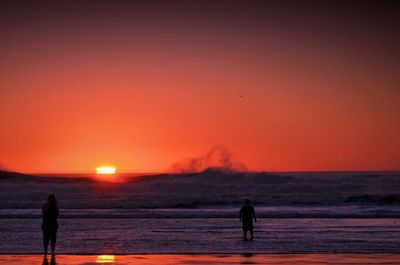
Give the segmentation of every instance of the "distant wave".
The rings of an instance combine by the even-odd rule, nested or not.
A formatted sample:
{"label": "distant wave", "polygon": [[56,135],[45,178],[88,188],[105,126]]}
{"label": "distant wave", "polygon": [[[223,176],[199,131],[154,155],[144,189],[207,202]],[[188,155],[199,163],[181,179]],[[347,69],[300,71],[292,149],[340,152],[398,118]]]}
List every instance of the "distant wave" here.
{"label": "distant wave", "polygon": [[358,196],[351,196],[346,199],[346,203],[370,203],[389,204],[396,204],[400,203],[400,195],[372,195],[364,194],[366,195]]}
{"label": "distant wave", "polygon": [[[290,206],[268,207],[256,207],[257,217],[262,218],[400,218],[400,207],[394,206],[352,206],[326,206],[322,207],[314,206]],[[62,209],[60,218],[238,218],[238,212],[240,207],[230,208],[219,207],[219,208],[186,209],[172,208],[146,209]],[[0,209],[0,218],[18,218],[37,219],[41,218],[41,209]]]}
{"label": "distant wave", "polygon": [[[55,193],[59,199],[60,207],[64,209],[127,209],[158,210],[157,214],[153,215],[148,211],[136,211],[131,217],[126,210],[123,215],[133,218],[144,213],[148,216],[156,216],[164,213],[159,209],[179,209],[188,214],[184,210],[212,208],[239,208],[245,198],[250,198],[256,207],[277,207],[276,211],[265,212],[265,216],[289,217],[296,216],[328,217],[335,216],[372,216],[376,217],[397,216],[397,210],[400,206],[400,172],[323,172],[281,173],[255,172],[229,172],[212,169],[208,169],[198,173],[167,174],[127,177],[127,183],[107,183],[95,181],[82,175],[78,177],[69,175],[53,177],[45,176],[36,176],[5,172],[0,172],[0,209],[39,209],[49,193]],[[325,207],[332,209],[340,209],[320,212],[304,211],[308,207],[314,208]],[[233,216],[237,214],[226,211],[212,213],[212,217],[227,216]],[[296,210],[290,212],[278,210],[287,207],[291,207]],[[211,213],[198,211],[204,216]],[[187,216],[198,216],[194,212]],[[113,212],[114,218],[118,216],[117,212]],[[370,212],[362,207],[369,207]],[[86,216],[99,216],[90,214]],[[344,209],[354,209],[349,211]]]}
{"label": "distant wave", "polygon": [[223,146],[213,146],[206,154],[193,158],[189,158],[185,160],[178,162],[174,164],[169,168],[169,172],[186,173],[197,173],[202,172],[208,169],[218,169],[219,171],[230,172],[242,172],[247,171],[246,166],[242,163],[238,162],[234,157],[231,151],[227,148]]}

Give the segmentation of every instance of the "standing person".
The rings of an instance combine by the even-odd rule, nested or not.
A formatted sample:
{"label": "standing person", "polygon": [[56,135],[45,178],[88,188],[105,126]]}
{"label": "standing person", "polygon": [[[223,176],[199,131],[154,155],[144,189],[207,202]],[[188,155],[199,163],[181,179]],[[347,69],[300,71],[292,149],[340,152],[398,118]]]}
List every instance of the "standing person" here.
{"label": "standing person", "polygon": [[59,211],[56,198],[54,194],[50,194],[47,201],[42,208],[42,223],[43,239],[44,251],[45,259],[47,256],[47,252],[49,240],[51,241],[51,248],[52,258],[54,258],[54,254],[56,243],[56,236],[58,228],[58,224],[57,220],[59,213]]}
{"label": "standing person", "polygon": [[247,241],[247,231],[251,230],[250,231],[250,236],[251,234],[250,240],[253,240],[253,217],[255,222],[257,222],[256,216],[255,213],[253,206],[250,205],[250,201],[251,200],[247,199],[245,201],[245,205],[241,207],[240,214],[240,220],[242,223],[243,233],[244,237],[243,241]]}

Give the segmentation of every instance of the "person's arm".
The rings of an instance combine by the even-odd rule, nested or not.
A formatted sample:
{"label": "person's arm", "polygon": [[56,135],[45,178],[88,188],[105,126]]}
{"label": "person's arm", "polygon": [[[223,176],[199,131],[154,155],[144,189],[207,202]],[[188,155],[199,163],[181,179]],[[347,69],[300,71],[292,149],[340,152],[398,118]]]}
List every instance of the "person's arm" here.
{"label": "person's arm", "polygon": [[252,214],[255,222],[257,222],[257,221],[254,208],[252,206]]}
{"label": "person's arm", "polygon": [[239,219],[241,223],[242,221],[242,214],[243,216],[242,210],[244,209],[241,209],[239,213]]}
{"label": "person's arm", "polygon": [[59,210],[57,206],[56,211],[56,218],[60,217],[59,216]]}

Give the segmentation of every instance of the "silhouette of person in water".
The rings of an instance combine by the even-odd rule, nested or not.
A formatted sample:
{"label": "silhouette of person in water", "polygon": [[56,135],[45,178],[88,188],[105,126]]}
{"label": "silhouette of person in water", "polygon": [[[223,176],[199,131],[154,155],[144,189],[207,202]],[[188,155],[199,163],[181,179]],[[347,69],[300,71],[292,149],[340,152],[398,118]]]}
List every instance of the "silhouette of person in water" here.
{"label": "silhouette of person in water", "polygon": [[257,222],[257,221],[254,208],[250,205],[250,201],[251,200],[247,199],[245,201],[245,205],[241,207],[240,214],[240,220],[242,223],[243,233],[244,237],[243,241],[247,241],[247,232],[250,231],[250,240],[253,240],[253,217],[255,222]]}
{"label": "silhouette of person in water", "polygon": [[52,262],[53,262],[56,243],[56,236],[58,229],[58,224],[57,220],[59,213],[59,211],[56,198],[54,194],[50,194],[47,201],[42,208],[42,228],[43,234],[44,256],[47,261],[47,252],[49,241],[50,239],[51,243]]}

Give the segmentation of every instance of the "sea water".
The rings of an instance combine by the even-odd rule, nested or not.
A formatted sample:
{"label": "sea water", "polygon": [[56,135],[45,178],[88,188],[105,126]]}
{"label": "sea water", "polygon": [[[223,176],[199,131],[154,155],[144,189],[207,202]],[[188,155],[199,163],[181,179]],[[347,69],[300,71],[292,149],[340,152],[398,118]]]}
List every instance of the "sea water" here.
{"label": "sea water", "polygon": [[[60,211],[57,253],[95,254],[100,253],[127,254],[160,253],[388,253],[400,253],[400,205],[398,199],[399,178],[397,173],[324,174],[320,173],[292,175],[224,174],[217,172],[207,172],[202,174],[151,177],[122,183],[101,183],[85,179],[8,175],[0,180],[0,253],[41,253],[43,249],[41,229],[41,206],[49,193],[57,193]],[[243,198],[252,198],[258,218],[255,228],[253,241],[244,241],[238,214]]]}
{"label": "sea water", "polygon": [[[65,218],[60,218],[57,249],[57,253],[77,253],[81,254],[102,253],[112,253],[116,254],[131,253],[333,253],[392,253],[400,251],[400,220],[393,218],[381,218],[377,219],[361,218],[260,218],[255,225],[255,236],[253,241],[243,241],[239,220],[232,218]],[[41,220],[33,218],[1,218],[0,223],[0,253],[42,253],[42,237],[40,229]]]}

